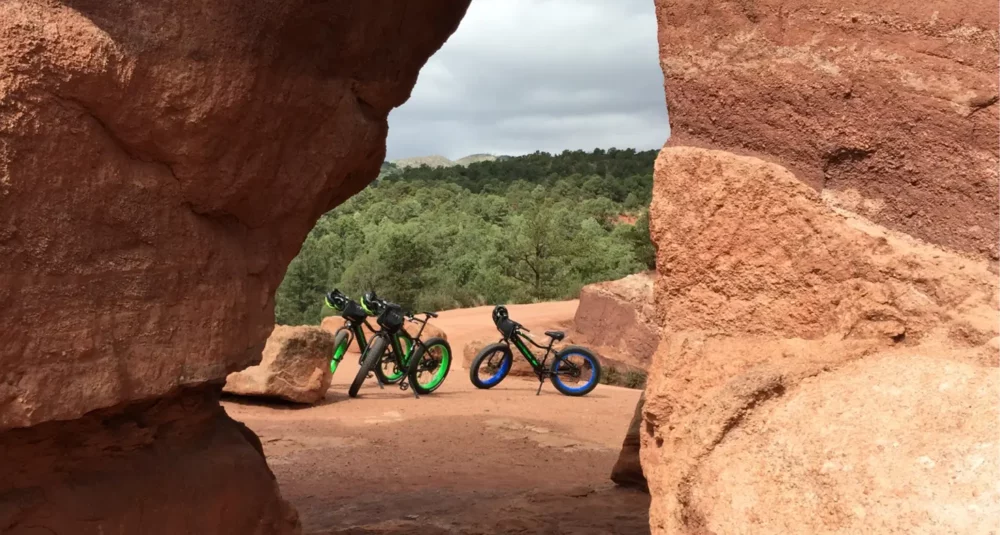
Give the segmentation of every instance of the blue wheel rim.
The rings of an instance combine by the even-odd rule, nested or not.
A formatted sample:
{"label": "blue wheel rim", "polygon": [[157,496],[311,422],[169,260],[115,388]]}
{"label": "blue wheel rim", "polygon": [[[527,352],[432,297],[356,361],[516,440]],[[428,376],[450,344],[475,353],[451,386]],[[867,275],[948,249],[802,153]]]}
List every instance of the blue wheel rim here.
{"label": "blue wheel rim", "polygon": [[559,366],[563,363],[565,359],[573,356],[577,356],[581,357],[590,364],[591,370],[591,376],[587,382],[579,386],[570,386],[565,384],[562,380],[562,376],[558,375],[553,375],[553,379],[559,383],[566,391],[574,393],[584,391],[593,386],[598,379],[598,375],[595,371],[597,367],[594,357],[582,353],[573,352],[565,354],[563,359],[558,360],[555,367],[555,371],[559,372]]}
{"label": "blue wheel rim", "polygon": [[487,379],[480,381],[487,386],[492,386],[496,384],[505,376],[511,365],[512,358],[504,354],[501,365],[493,375]]}

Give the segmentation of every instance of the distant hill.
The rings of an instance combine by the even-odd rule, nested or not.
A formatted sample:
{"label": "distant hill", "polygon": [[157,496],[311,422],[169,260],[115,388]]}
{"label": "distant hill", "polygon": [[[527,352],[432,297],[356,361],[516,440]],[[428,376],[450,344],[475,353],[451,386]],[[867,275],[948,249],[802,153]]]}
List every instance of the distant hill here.
{"label": "distant hill", "polygon": [[470,164],[489,161],[495,161],[499,158],[491,154],[472,154],[459,159],[454,162],[458,165],[467,166]]}
{"label": "distant hill", "polygon": [[432,168],[445,167],[450,167],[456,165],[456,163],[443,156],[437,155],[431,155],[429,156],[406,158],[393,161],[392,163],[401,168],[418,167],[425,165]]}
{"label": "distant hill", "polygon": [[467,166],[473,163],[495,161],[504,157],[499,157],[491,154],[481,153],[469,155],[454,161],[450,160],[444,156],[436,155],[400,159],[390,162],[399,168],[416,168],[425,165],[431,168],[435,168],[459,166]]}

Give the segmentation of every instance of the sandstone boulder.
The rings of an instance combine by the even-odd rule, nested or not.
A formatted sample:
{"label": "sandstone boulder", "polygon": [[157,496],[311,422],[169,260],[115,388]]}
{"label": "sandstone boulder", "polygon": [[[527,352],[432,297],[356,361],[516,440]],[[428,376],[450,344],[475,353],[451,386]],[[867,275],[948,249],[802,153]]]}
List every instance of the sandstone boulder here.
{"label": "sandstone boulder", "polygon": [[659,341],[659,332],[653,300],[653,287],[654,273],[638,273],[619,280],[598,283],[585,286],[580,293],[579,305],[574,318],[574,329],[583,344],[593,348],[601,347],[601,353],[610,356],[620,363],[633,368],[646,369]]}
{"label": "sandstone boulder", "polygon": [[[884,344],[917,343],[969,328],[979,333],[968,339],[977,346],[997,335],[998,324],[979,321],[983,317],[995,316],[998,303],[994,273],[987,262],[957,254],[878,226],[854,214],[826,204],[821,196],[780,166],[724,152],[681,147],[664,149],[657,161],[653,203],[651,207],[651,232],[657,244],[657,265],[661,267],[654,295],[663,328],[671,333],[700,332],[817,340],[834,334],[838,341],[873,340]],[[992,357],[979,362],[992,363]]]}
{"label": "sandstone boulder", "polygon": [[1000,448],[995,425],[999,418],[1000,372],[997,368],[970,365],[904,350],[881,357],[855,361],[817,377],[806,378],[771,402],[761,402],[702,459],[692,476],[686,508],[693,518],[699,518],[705,532],[735,534],[780,533],[785,534],[862,533],[897,534],[927,533],[984,534],[993,530],[1000,515],[1000,490],[996,486],[1000,472]]}
{"label": "sandstone boulder", "polygon": [[994,419],[985,399],[997,399],[996,352],[990,344],[999,327],[980,319],[998,316],[997,279],[987,262],[951,252],[879,226],[832,204],[780,166],[729,153],[682,147],[663,149],[657,161],[650,230],[657,245],[658,276],[653,293],[665,333],[652,361],[645,398],[640,456],[652,496],[650,520],[653,533],[971,533],[997,514],[996,465],[979,459],[996,455],[979,418]]}
{"label": "sandstone boulder", "polygon": [[[290,1],[170,0],[160,1],[0,1],[0,293],[0,323],[5,329],[0,351],[0,430],[5,452],[23,447],[55,452],[65,462],[48,470],[19,471],[4,480],[5,489],[33,489],[33,502],[14,492],[0,492],[0,531],[24,532],[33,528],[64,533],[285,533],[283,505],[262,456],[248,454],[252,433],[235,432],[233,423],[222,423],[217,436],[198,421],[212,411],[179,412],[177,421],[157,426],[142,414],[184,390],[215,389],[228,374],[257,363],[273,324],[273,293],[316,218],[374,180],[384,159],[388,112],[407,100],[421,66],[456,27],[469,0],[445,0],[401,10],[390,0],[355,3]],[[91,417],[99,414],[107,426],[146,439],[141,448],[109,446],[104,453],[117,464],[94,464],[94,436],[104,428]],[[55,522],[56,518],[74,518],[77,524]],[[94,425],[75,427],[81,417]],[[135,477],[150,472],[146,484]]]}
{"label": "sandstone boulder", "polygon": [[656,0],[661,64],[664,73],[671,128],[671,144],[702,146],[755,155],[781,164],[836,203],[879,224],[937,244],[997,258],[1000,233],[998,217],[998,89],[997,68],[998,10],[995,2],[980,0],[879,1],[847,0],[750,0],[707,3],[699,0]]}
{"label": "sandstone boulder", "polygon": [[308,326],[279,326],[275,327],[265,346],[260,364],[228,375],[223,391],[236,395],[278,398],[297,403],[315,404],[323,400],[331,383],[330,361],[334,351],[334,336],[324,329]]}

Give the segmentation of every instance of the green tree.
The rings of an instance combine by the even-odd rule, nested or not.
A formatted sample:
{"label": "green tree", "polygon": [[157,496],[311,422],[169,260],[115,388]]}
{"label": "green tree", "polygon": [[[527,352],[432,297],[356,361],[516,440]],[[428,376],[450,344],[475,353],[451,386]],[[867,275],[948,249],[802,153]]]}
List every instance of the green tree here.
{"label": "green tree", "polygon": [[[398,168],[391,164],[383,165],[379,180],[321,218],[290,265],[275,298],[275,316],[279,323],[316,323],[328,310],[322,307],[322,294],[335,286],[356,297],[369,289],[414,309],[437,309],[507,302],[573,298],[583,284],[617,278],[655,265],[655,251],[649,238],[648,217],[643,210],[651,200],[654,151],[611,150],[565,151],[556,155],[541,152],[451,168]],[[635,225],[628,224],[620,215],[641,213]]]}

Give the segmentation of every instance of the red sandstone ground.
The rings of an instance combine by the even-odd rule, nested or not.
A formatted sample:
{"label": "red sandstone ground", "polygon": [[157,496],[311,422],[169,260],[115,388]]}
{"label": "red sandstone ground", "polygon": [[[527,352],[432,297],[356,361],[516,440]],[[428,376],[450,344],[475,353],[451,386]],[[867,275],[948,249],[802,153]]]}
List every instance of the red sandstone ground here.
{"label": "red sandstone ground", "polygon": [[[224,402],[227,412],[259,434],[270,465],[280,483],[283,496],[299,510],[305,534],[356,533],[526,533],[621,534],[648,533],[648,495],[615,488],[608,479],[640,391],[602,385],[584,399],[562,396],[548,383],[536,397],[537,382],[511,377],[490,391],[474,390],[461,363],[462,349],[469,340],[492,336],[491,307],[446,311],[433,323],[447,331],[456,358],[447,381],[437,393],[417,399],[393,386],[381,391],[372,379],[353,400],[345,392],[356,371],[356,361],[350,354],[335,375],[325,403],[307,408]],[[538,333],[546,327],[559,328],[573,319],[577,301],[510,306],[511,316]]]}

